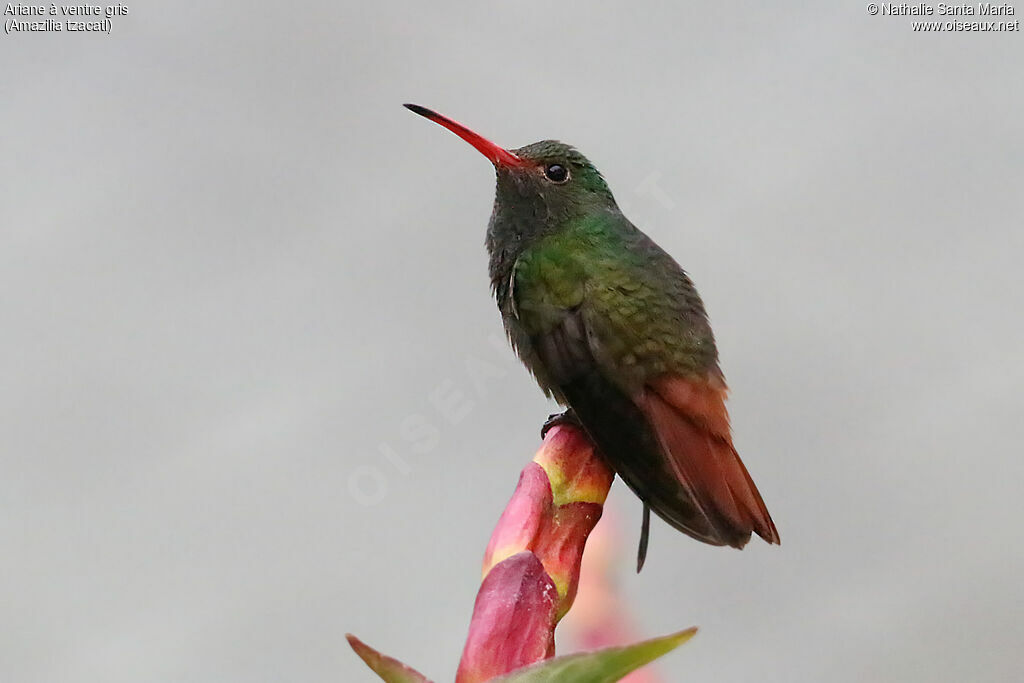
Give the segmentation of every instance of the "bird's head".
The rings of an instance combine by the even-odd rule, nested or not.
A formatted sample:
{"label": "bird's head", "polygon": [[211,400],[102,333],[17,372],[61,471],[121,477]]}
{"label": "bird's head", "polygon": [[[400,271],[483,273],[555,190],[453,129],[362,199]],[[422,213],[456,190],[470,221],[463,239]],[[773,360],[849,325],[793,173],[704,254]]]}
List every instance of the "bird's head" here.
{"label": "bird's head", "polygon": [[507,213],[509,219],[516,223],[527,221],[548,225],[560,223],[589,211],[617,210],[613,196],[601,174],[587,158],[572,146],[555,140],[543,140],[511,151],[499,146],[457,122],[419,105],[405,104],[407,108],[450,130],[470,144],[491,161],[496,170],[497,182],[495,217],[500,218],[502,213]]}

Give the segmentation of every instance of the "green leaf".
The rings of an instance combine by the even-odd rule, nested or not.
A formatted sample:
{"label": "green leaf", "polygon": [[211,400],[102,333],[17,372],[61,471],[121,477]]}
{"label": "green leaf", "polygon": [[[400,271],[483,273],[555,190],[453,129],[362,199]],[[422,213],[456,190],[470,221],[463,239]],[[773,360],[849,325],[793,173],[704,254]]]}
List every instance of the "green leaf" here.
{"label": "green leaf", "polygon": [[492,681],[496,683],[612,683],[674,649],[691,638],[697,632],[695,627],[674,634],[637,643],[629,646],[608,648],[594,652],[574,654],[555,658],[517,671]]}
{"label": "green leaf", "polygon": [[382,679],[388,683],[431,683],[428,679],[418,672],[399,661],[383,654],[367,645],[351,634],[347,634],[346,637],[350,645],[359,657]]}

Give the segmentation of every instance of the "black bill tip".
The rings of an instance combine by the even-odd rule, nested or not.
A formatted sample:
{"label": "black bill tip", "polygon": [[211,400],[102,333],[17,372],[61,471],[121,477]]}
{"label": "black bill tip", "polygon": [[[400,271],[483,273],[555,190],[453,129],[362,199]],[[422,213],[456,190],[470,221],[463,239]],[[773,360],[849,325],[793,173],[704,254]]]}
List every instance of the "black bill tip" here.
{"label": "black bill tip", "polygon": [[418,105],[409,103],[405,103],[403,106],[413,112],[430,119],[437,117],[437,113],[425,107]]}

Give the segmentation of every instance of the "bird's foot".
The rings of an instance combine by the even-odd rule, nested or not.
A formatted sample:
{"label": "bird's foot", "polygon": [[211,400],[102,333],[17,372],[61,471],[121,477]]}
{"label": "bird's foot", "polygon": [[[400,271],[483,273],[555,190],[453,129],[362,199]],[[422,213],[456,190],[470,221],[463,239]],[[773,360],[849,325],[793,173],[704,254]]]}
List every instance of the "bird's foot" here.
{"label": "bird's foot", "polygon": [[549,431],[554,427],[560,425],[569,425],[577,428],[582,429],[582,425],[573,410],[570,408],[561,413],[551,414],[542,426],[541,433],[541,438],[544,439]]}

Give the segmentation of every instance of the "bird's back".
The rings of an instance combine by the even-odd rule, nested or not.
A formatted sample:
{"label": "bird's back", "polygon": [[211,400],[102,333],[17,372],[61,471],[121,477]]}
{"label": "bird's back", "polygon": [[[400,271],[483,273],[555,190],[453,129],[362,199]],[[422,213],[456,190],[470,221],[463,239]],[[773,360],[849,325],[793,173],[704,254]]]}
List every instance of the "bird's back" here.
{"label": "bird's back", "polygon": [[585,219],[548,236],[523,251],[512,266],[505,298],[498,297],[507,330],[520,356],[545,391],[572,408],[618,474],[659,515],[684,532],[708,543],[743,547],[753,530],[773,543],[779,539],[763,501],[732,446],[725,404],[725,385],[719,368],[713,335],[703,305],[691,280],[672,258],[619,213]]}

